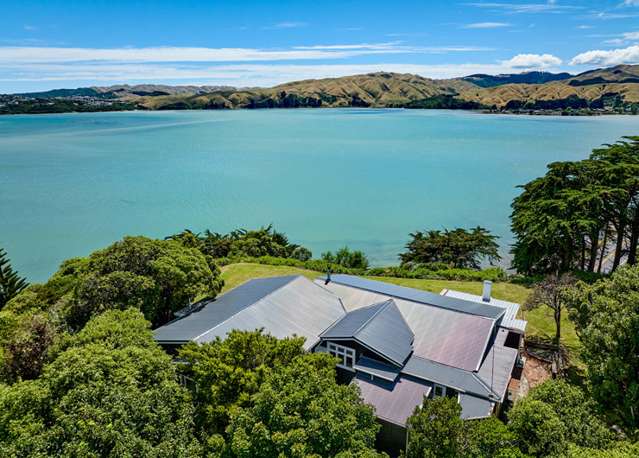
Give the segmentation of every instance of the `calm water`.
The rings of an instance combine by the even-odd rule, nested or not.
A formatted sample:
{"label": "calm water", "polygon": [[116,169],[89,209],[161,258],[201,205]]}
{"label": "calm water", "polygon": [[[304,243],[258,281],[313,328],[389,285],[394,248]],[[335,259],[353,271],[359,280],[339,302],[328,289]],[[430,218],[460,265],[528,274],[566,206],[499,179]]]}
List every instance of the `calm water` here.
{"label": "calm water", "polygon": [[255,227],[272,222],[295,241],[311,248],[316,254],[345,245],[365,251],[376,264],[394,263],[410,232],[416,229],[482,225],[501,236],[502,246],[510,244],[509,204],[517,192],[515,186],[543,173],[547,162],[585,157],[591,148],[625,135],[639,134],[639,117],[574,118],[497,116],[462,112],[347,109],[324,110],[217,111],[77,114],[0,117],[0,246],[6,247],[16,268],[34,281],[44,281],[66,257],[85,255],[130,233],[161,237],[184,229],[225,231],[238,227]]}

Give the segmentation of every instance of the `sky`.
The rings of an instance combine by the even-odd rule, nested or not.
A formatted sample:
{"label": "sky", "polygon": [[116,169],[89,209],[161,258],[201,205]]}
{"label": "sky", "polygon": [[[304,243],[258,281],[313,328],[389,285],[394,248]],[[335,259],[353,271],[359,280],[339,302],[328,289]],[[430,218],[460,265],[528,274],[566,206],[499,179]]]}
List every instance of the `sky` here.
{"label": "sky", "polygon": [[110,0],[106,1],[0,0],[0,93],[8,93],[114,84],[228,85],[238,87],[269,86],[289,81],[383,71],[413,73],[432,78],[448,78],[477,73],[515,73],[532,70],[581,72],[589,69],[625,63],[639,63],[639,0],[572,1],[568,0],[494,1],[388,1],[317,1],[204,1],[188,0],[174,1]]}

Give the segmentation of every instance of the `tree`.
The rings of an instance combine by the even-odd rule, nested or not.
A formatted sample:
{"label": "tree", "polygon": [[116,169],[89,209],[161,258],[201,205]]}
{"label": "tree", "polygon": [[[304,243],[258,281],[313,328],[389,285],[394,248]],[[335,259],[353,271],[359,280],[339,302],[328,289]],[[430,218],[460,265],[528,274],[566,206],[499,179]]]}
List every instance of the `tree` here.
{"label": "tree", "polygon": [[434,230],[410,233],[412,239],[406,246],[407,252],[400,254],[401,264],[413,264],[444,263],[457,268],[467,268],[478,269],[483,259],[491,263],[501,259],[498,253],[497,237],[490,234],[488,230],[478,226],[470,230],[459,228],[450,231],[444,228],[444,231]]}
{"label": "tree", "polygon": [[565,427],[565,437],[567,441],[582,447],[588,447],[600,449],[609,446],[614,437],[608,427],[596,414],[595,403],[578,387],[569,384],[562,380],[549,380],[531,390],[529,399],[536,400],[544,403],[552,408]]}
{"label": "tree", "polygon": [[483,419],[464,422],[463,456],[471,458],[518,457],[523,455],[516,446],[516,437],[508,428],[504,423],[495,417],[490,417]]}
{"label": "tree", "polygon": [[530,310],[542,306],[548,306],[553,312],[553,316],[555,324],[555,330],[554,343],[558,351],[560,349],[561,341],[561,325],[562,313],[567,305],[567,297],[571,287],[574,283],[574,277],[569,274],[564,274],[560,275],[554,274],[550,274],[543,280],[535,285],[525,304],[525,309]]}
{"label": "tree", "polygon": [[35,314],[24,317],[16,331],[4,346],[3,351],[4,366],[2,370],[6,379],[13,381],[34,379],[40,375],[43,366],[48,360],[48,351],[53,342],[56,335],[56,330],[48,316],[41,314]]}
{"label": "tree", "polygon": [[166,238],[175,240],[190,248],[197,248],[204,254],[213,258],[233,257],[232,258],[268,256],[299,259],[304,261],[312,258],[312,253],[306,248],[290,243],[286,235],[273,229],[271,225],[255,230],[237,229],[225,234],[205,230],[203,234],[193,232],[187,229],[180,233]]}
{"label": "tree", "polygon": [[196,409],[196,422],[198,427],[206,436],[223,433],[228,425],[231,413],[235,408],[252,406],[252,397],[259,389],[267,375],[275,368],[279,369],[288,365],[296,357],[304,354],[303,338],[277,339],[258,330],[250,332],[234,330],[230,332],[224,340],[218,338],[214,341],[202,344],[191,343],[184,346],[179,353],[179,358],[186,363],[180,366],[182,374],[191,381],[190,386]]}
{"label": "tree", "polygon": [[126,237],[121,241],[117,242],[105,249],[94,252],[78,272],[78,279],[74,289],[74,298],[66,313],[67,322],[77,330],[93,316],[109,309],[124,309],[133,307],[141,310],[154,326],[158,326],[170,320],[175,312],[197,299],[205,297],[214,297],[221,289],[223,282],[219,276],[219,270],[212,261],[195,249],[186,247],[175,241],[154,240],[143,237]]}
{"label": "tree", "polygon": [[440,397],[431,400],[425,399],[421,406],[417,406],[412,416],[407,421],[407,440],[406,457],[411,458],[454,458],[462,455],[464,432],[464,424],[461,418],[461,407],[455,398]]}
{"label": "tree", "polygon": [[307,354],[298,357],[289,365],[271,373],[254,396],[254,406],[234,411],[228,430],[230,438],[230,451],[236,456],[274,458],[281,456],[303,457],[308,456],[372,456],[376,433],[379,428],[372,408],[362,403],[356,386],[337,384],[334,359],[327,354]]}
{"label": "tree", "polygon": [[368,269],[369,263],[367,256],[362,251],[356,250],[351,251],[348,247],[342,247],[333,254],[333,253],[329,251],[322,254],[322,259],[327,262],[332,264],[336,264],[343,267],[353,269]]}
{"label": "tree", "polygon": [[6,303],[27,287],[28,284],[25,278],[21,277],[13,270],[5,250],[0,247],[0,310],[4,307]]}
{"label": "tree", "polygon": [[38,379],[0,388],[0,455],[5,456],[150,456],[165,457],[198,455],[201,451],[194,434],[192,407],[188,392],[177,383],[175,368],[170,359],[154,342],[149,325],[138,311],[110,311],[90,321],[84,329],[68,340],[67,345],[45,369]]}
{"label": "tree", "polygon": [[512,201],[512,230],[516,238],[513,248],[513,266],[520,272],[528,274],[543,274],[573,270],[599,271],[610,244],[614,245],[614,257],[610,270],[617,269],[625,255],[629,264],[635,264],[639,238],[639,137],[625,137],[620,142],[594,150],[588,159],[580,161],[556,162],[549,165],[546,174],[524,185],[522,193]]}
{"label": "tree", "polygon": [[566,429],[562,421],[551,407],[543,402],[534,399],[524,398],[516,403],[509,414],[509,428],[516,435],[518,445],[522,452],[529,455],[541,457],[552,455],[559,455],[565,451],[567,446],[566,437]]}
{"label": "tree", "polygon": [[576,287],[570,301],[570,311],[583,347],[581,357],[588,369],[587,374],[593,396],[614,420],[632,429],[639,427],[639,362],[639,352],[639,266],[626,266],[619,269],[609,278],[601,280],[592,285],[580,282]]}

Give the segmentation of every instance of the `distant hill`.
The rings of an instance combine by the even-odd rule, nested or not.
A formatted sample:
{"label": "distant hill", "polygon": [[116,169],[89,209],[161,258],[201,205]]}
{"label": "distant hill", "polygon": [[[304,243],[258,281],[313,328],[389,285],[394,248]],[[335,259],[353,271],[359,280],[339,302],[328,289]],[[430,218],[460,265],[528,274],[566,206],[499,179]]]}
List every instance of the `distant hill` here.
{"label": "distant hill", "polygon": [[565,72],[555,74],[555,73],[536,71],[532,71],[516,74],[501,74],[497,75],[475,74],[464,77],[461,79],[481,87],[493,87],[506,84],[542,84],[553,81],[558,81],[571,78],[573,75]]}
{"label": "distant hill", "polygon": [[192,95],[206,93],[223,90],[235,90],[235,88],[226,86],[178,86],[147,84],[141,85],[125,85],[127,84],[102,87],[89,87],[73,89],[57,89],[48,91],[14,94],[20,96],[34,98],[82,97],[115,98],[142,96],[181,95]]}
{"label": "distant hill", "polygon": [[437,80],[416,75],[383,72],[326,79],[297,81],[268,88],[237,89],[230,87],[202,86],[128,85],[58,90],[4,97],[18,98],[0,105],[0,112],[25,112],[16,110],[26,100],[40,110],[44,110],[52,97],[60,107],[60,100],[71,99],[80,111],[111,109],[114,101],[137,109],[156,110],[324,107],[391,107],[414,108],[478,109],[494,111],[525,112],[566,111],[585,114],[599,112],[636,113],[639,109],[639,65],[621,65],[614,67],[589,71],[575,76],[563,73],[532,72],[491,76],[478,74],[461,78]]}

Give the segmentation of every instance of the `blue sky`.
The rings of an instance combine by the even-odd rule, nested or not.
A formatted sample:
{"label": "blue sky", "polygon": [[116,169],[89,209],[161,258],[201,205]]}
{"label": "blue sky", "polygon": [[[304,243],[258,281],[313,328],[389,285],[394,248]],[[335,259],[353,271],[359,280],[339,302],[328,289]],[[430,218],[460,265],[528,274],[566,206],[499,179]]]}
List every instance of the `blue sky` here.
{"label": "blue sky", "polygon": [[639,63],[639,0],[571,1],[567,0],[497,1],[295,1],[119,1],[3,0],[0,34],[0,92],[19,92],[54,88],[125,83],[194,84],[246,86],[267,86],[292,80],[337,76],[383,70],[415,73],[432,78],[444,78],[476,73],[518,72],[535,69],[578,72],[588,69],[622,63]]}

